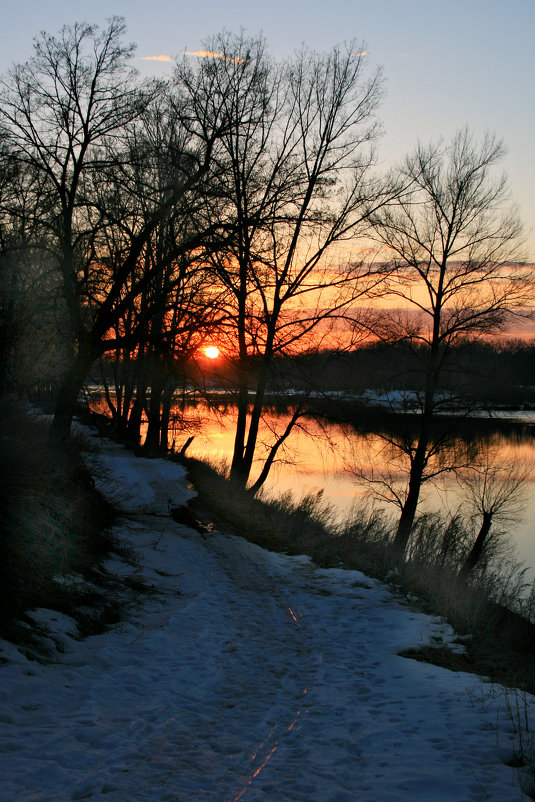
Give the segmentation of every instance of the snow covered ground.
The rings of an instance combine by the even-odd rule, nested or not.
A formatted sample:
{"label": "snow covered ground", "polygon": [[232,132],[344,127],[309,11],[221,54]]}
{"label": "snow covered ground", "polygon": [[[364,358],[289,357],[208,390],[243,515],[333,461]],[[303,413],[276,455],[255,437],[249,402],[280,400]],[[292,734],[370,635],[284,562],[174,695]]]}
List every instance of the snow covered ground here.
{"label": "snow covered ground", "polygon": [[454,635],[442,620],[422,614],[382,584],[354,571],[317,569],[307,558],[272,554],[241,539],[214,532],[202,535],[170,519],[168,509],[185,503],[192,494],[181,467],[163,460],[138,459],[118,445],[103,441],[87,458],[102,489],[124,512],[115,532],[132,546],[135,561],[110,560],[107,567],[121,575],[134,574],[153,586],[153,594],[141,596],[121,623],[106,633],[78,641],[74,620],[49,610],[33,610],[35,621],[46,623],[65,647],[54,664],[30,662],[12,645],[0,641],[0,801],[21,802],[76,800],[212,802],[338,802],[520,800],[530,778],[505,764],[518,744],[503,694],[472,675],[455,673],[397,656],[404,646],[453,641]]}

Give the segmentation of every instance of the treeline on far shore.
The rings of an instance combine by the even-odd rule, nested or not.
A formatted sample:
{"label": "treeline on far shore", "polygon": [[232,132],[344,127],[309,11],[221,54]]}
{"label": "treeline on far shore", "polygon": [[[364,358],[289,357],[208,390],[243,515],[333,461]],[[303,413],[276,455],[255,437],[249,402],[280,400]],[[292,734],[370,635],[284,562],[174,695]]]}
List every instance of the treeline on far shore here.
{"label": "treeline on far shore", "polygon": [[[294,395],[306,395],[318,407],[324,394],[332,404],[332,394],[357,401],[360,409],[381,395],[397,391],[418,392],[424,388],[427,351],[406,343],[383,343],[377,342],[357,349],[347,350],[323,350],[273,360],[267,391],[274,405],[281,404],[284,408]],[[465,408],[477,407],[521,409],[535,409],[535,338],[529,340],[467,341],[451,348],[442,373],[440,390],[458,406]],[[201,399],[203,392],[218,391],[229,389],[229,401],[236,384],[237,362],[223,357],[212,362],[207,360],[177,365],[174,377],[177,393],[184,389],[191,398],[191,390],[197,391],[194,397]],[[98,384],[105,380],[112,386],[116,378],[116,365],[103,361],[94,367],[89,381]],[[260,365],[251,357],[247,368],[250,384],[254,387]],[[34,397],[54,393],[53,384],[35,388]]]}
{"label": "treeline on far shore", "polygon": [[[396,391],[419,391],[424,387],[427,351],[412,344],[375,342],[352,350],[321,350],[273,359],[267,392],[288,397],[300,392],[315,396],[335,393],[373,398],[373,392],[377,394]],[[440,389],[461,401],[488,407],[535,408],[535,338],[526,340],[508,339],[492,341],[470,340],[449,348],[451,353],[445,363]],[[173,372],[177,390],[233,390],[238,366],[235,360],[223,356],[219,359],[177,363]],[[95,365],[88,380],[90,384],[99,384],[104,380],[112,384],[116,377],[116,365],[110,360],[103,360]],[[49,381],[34,388],[33,395],[54,394],[54,384]],[[250,384],[254,385],[259,363],[251,356],[247,368]]]}
{"label": "treeline on far shore", "polygon": [[[399,424],[401,411],[399,400],[405,392],[409,407],[415,394],[424,389],[426,366],[426,350],[402,343],[373,343],[354,350],[325,350],[274,359],[266,391],[266,406],[286,412],[297,400],[306,400],[306,407],[311,413],[348,421],[366,428],[367,422],[374,425],[379,416],[383,428],[392,413]],[[439,390],[444,394],[443,418],[474,410],[535,410],[535,340],[510,339],[498,341],[468,341],[453,348],[445,365]],[[218,406],[235,403],[236,373],[240,368],[235,360],[223,356],[216,360],[192,360],[188,363],[178,363],[169,370],[168,380],[174,389],[175,402],[193,403],[207,399],[217,402]],[[102,360],[95,364],[86,384],[87,388],[104,387],[113,392],[119,380],[119,386],[135,381],[136,363],[124,363],[119,371],[116,361]],[[58,388],[52,380],[33,385],[29,392],[30,399],[49,412],[53,411]],[[261,365],[252,357],[247,364],[248,382],[253,388]],[[388,398],[397,399],[394,410],[389,409]]]}
{"label": "treeline on far shore", "polygon": [[[274,376],[278,383],[298,390],[310,386],[310,377],[315,376],[314,383],[318,391],[361,394],[370,389],[376,393],[396,391],[417,391],[423,389],[426,366],[426,349],[404,343],[376,343],[356,350],[341,352],[325,351],[278,362]],[[445,361],[440,390],[451,393],[457,400],[491,406],[535,407],[535,339],[529,340],[469,341],[456,345]]]}

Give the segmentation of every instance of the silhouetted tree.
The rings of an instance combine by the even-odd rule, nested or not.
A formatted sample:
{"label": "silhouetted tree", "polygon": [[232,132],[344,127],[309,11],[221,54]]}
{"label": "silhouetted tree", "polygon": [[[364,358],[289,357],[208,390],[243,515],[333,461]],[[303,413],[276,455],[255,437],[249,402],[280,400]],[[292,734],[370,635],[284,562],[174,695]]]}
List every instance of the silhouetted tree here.
{"label": "silhouetted tree", "polygon": [[[124,22],[114,17],[104,31],[84,23],[63,28],[57,36],[42,34],[34,40],[34,58],[12,70],[3,82],[0,109],[9,144],[19,160],[41,177],[41,193],[35,205],[46,229],[50,251],[55,255],[59,280],[58,292],[64,304],[70,339],[75,350],[61,380],[53,425],[55,435],[62,437],[68,433],[80,388],[94,360],[112,347],[114,328],[126,311],[154,281],[163,265],[146,262],[146,247],[163,220],[178,205],[186,209],[193,189],[205,178],[211,161],[212,149],[222,123],[221,115],[212,119],[212,125],[191,116],[191,110],[181,106],[182,116],[174,115],[177,125],[183,124],[178,140],[182,151],[164,189],[158,183],[142,187],[148,212],[130,221],[132,229],[119,259],[107,260],[103,243],[118,238],[110,229],[121,230],[121,222],[114,214],[113,204],[103,208],[93,190],[100,180],[108,180],[105,172],[121,166],[127,132],[165,87],[136,85],[128,63],[134,47],[123,44]],[[173,259],[203,242],[204,234],[196,230],[167,256]]]}
{"label": "silhouetted tree", "polygon": [[18,334],[18,328],[16,320],[16,304],[13,283],[11,262],[15,246],[15,235],[11,212],[13,186],[18,172],[16,163],[9,149],[6,145],[4,132],[0,128],[0,391],[4,391],[7,387],[11,353],[14,349]]}
{"label": "silhouetted tree", "polygon": [[132,73],[127,64],[133,52],[132,45],[123,45],[124,23],[115,17],[104,31],[84,23],[64,27],[56,37],[43,33],[34,39],[34,56],[24,64],[15,66],[2,82],[0,109],[9,144],[20,163],[40,177],[40,192],[36,200],[43,223],[43,231],[57,261],[59,284],[76,353],[61,385],[55,424],[65,432],[67,428],[68,411],[73,407],[80,385],[95,355],[96,349],[84,320],[84,310],[80,295],[80,275],[84,270],[85,222],[83,212],[83,187],[85,172],[100,169],[99,147],[107,137],[115,133],[138,115],[142,104],[140,92],[132,84]]}
{"label": "silhouetted tree", "polygon": [[48,378],[53,370],[57,338],[55,332],[53,294],[54,281],[51,275],[51,261],[47,239],[44,233],[37,202],[43,195],[43,182],[31,167],[20,162],[18,155],[8,144],[8,138],[2,128],[0,136],[0,385],[13,392],[26,390]]}
{"label": "silhouetted tree", "polygon": [[431,439],[431,423],[443,399],[440,392],[442,380],[455,344],[464,339],[493,335],[501,330],[509,313],[529,308],[533,294],[533,278],[518,260],[521,227],[514,209],[507,209],[508,191],[505,177],[494,178],[492,171],[503,155],[502,143],[487,135],[479,144],[466,128],[457,133],[448,145],[419,146],[400,168],[400,180],[412,190],[400,198],[397,205],[379,211],[372,219],[373,235],[383,247],[390,272],[386,289],[395,308],[390,316],[384,312],[377,331],[384,338],[413,343],[418,346],[422,357],[420,389],[417,396],[418,430],[415,438],[398,445],[409,461],[407,488],[403,495],[395,543],[401,554],[405,551],[415,516],[422,485],[431,460],[436,459],[438,444]]}
{"label": "silhouetted tree", "polygon": [[179,197],[174,188],[182,186],[194,160],[188,148],[192,135],[183,126],[183,109],[170,89],[154,101],[126,135],[127,148],[109,157],[110,169],[100,179],[103,188],[95,186],[94,193],[105,222],[98,240],[97,249],[107,283],[111,286],[123,268],[124,253],[128,253],[142,229],[147,233],[137,263],[125,279],[116,308],[113,336],[108,335],[103,344],[106,350],[116,350],[118,372],[136,383],[136,396],[132,420],[126,425],[133,386],[123,395],[120,383],[116,388],[116,397],[123,400],[122,419],[133,439],[138,439],[142,411],[146,412],[148,420],[146,444],[152,448],[166,448],[170,398],[176,379],[176,367],[188,359],[221,316],[221,289],[216,287],[202,264],[206,249],[213,247],[212,238],[219,224],[210,227],[204,218],[198,227],[197,213],[203,197],[200,193],[188,192]]}
{"label": "silhouetted tree", "polygon": [[[256,448],[266,389],[275,357],[314,347],[329,319],[341,315],[366,291],[377,282],[377,276],[350,255],[350,241],[361,233],[363,220],[385,198],[385,188],[372,184],[368,174],[373,161],[372,145],[379,131],[373,117],[381,95],[381,76],[379,70],[366,77],[366,55],[357,43],[321,56],[304,50],[291,62],[277,65],[267,57],[263,40],[223,34],[208,43],[206,49],[219,57],[202,60],[197,69],[183,66],[193,102],[205,109],[207,97],[222,97],[228,118],[233,120],[221,140],[220,167],[211,186],[217,199],[206,209],[227,221],[232,234],[226,247],[215,250],[210,261],[215,275],[229,293],[229,322],[222,334],[224,347],[237,360],[237,420],[230,478],[245,486],[249,478]],[[287,429],[276,436],[266,467],[289,434]],[[255,364],[255,380],[251,387],[251,363]]]}
{"label": "silhouetted tree", "polygon": [[480,561],[489,541],[492,526],[510,524],[518,519],[525,499],[526,483],[529,473],[525,465],[518,461],[518,454],[503,455],[503,451],[490,446],[485,449],[476,462],[468,468],[458,473],[458,480],[468,500],[469,512],[474,520],[479,523],[478,531],[459,573],[465,577],[470,576]]}

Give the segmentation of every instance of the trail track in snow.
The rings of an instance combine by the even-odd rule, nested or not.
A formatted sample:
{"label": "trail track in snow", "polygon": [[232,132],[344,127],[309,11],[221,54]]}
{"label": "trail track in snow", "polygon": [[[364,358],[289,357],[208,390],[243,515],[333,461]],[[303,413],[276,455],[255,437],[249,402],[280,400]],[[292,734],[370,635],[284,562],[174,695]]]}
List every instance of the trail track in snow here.
{"label": "trail track in snow", "polygon": [[33,611],[35,619],[62,633],[65,651],[54,665],[30,664],[13,646],[3,644],[0,680],[3,730],[0,741],[0,800],[8,802],[91,799],[180,802],[257,802],[358,802],[521,799],[516,772],[502,763],[511,745],[500,743],[491,725],[498,713],[472,701],[480,695],[480,680],[398,657],[398,650],[421,643],[452,640],[453,632],[440,620],[417,612],[385,586],[354,571],[317,569],[307,558],[272,554],[242,539],[217,533],[203,535],[174,522],[168,515],[169,504],[185,503],[190,495],[181,467],[162,460],[140,460],[114,444],[104,443],[100,452],[87,457],[101,488],[126,512],[115,532],[131,545],[137,561],[110,560],[108,570],[141,578],[154,589],[129,610],[123,623],[107,633],[78,642],[73,620],[47,610]]}

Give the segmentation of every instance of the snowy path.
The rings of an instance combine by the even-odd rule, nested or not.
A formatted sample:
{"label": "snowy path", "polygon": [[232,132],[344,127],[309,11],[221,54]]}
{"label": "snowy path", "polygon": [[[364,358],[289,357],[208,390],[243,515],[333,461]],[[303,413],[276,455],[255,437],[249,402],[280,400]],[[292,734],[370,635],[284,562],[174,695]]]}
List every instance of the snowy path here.
{"label": "snowy path", "polygon": [[354,571],[316,569],[307,558],[274,555],[240,539],[213,533],[204,536],[172,521],[167,514],[169,500],[178,505],[190,496],[180,467],[160,460],[139,460],[116,445],[105,443],[100,453],[89,457],[103,487],[130,515],[118,524],[119,534],[133,545],[139,561],[134,566],[115,559],[107,567],[123,574],[133,571],[155,587],[155,594],[142,598],[119,627],[81,642],[70,636],[75,622],[50,611],[34,611],[35,618],[61,633],[66,651],[53,666],[30,663],[13,647],[2,642],[0,673],[0,801],[5,802],[57,801],[78,799],[238,802],[337,802],[521,800],[517,773],[502,762],[511,750],[506,716],[500,710],[500,698],[482,705],[479,679],[398,657],[399,649],[434,639],[450,640],[453,634],[441,620],[420,614],[382,585]]}

